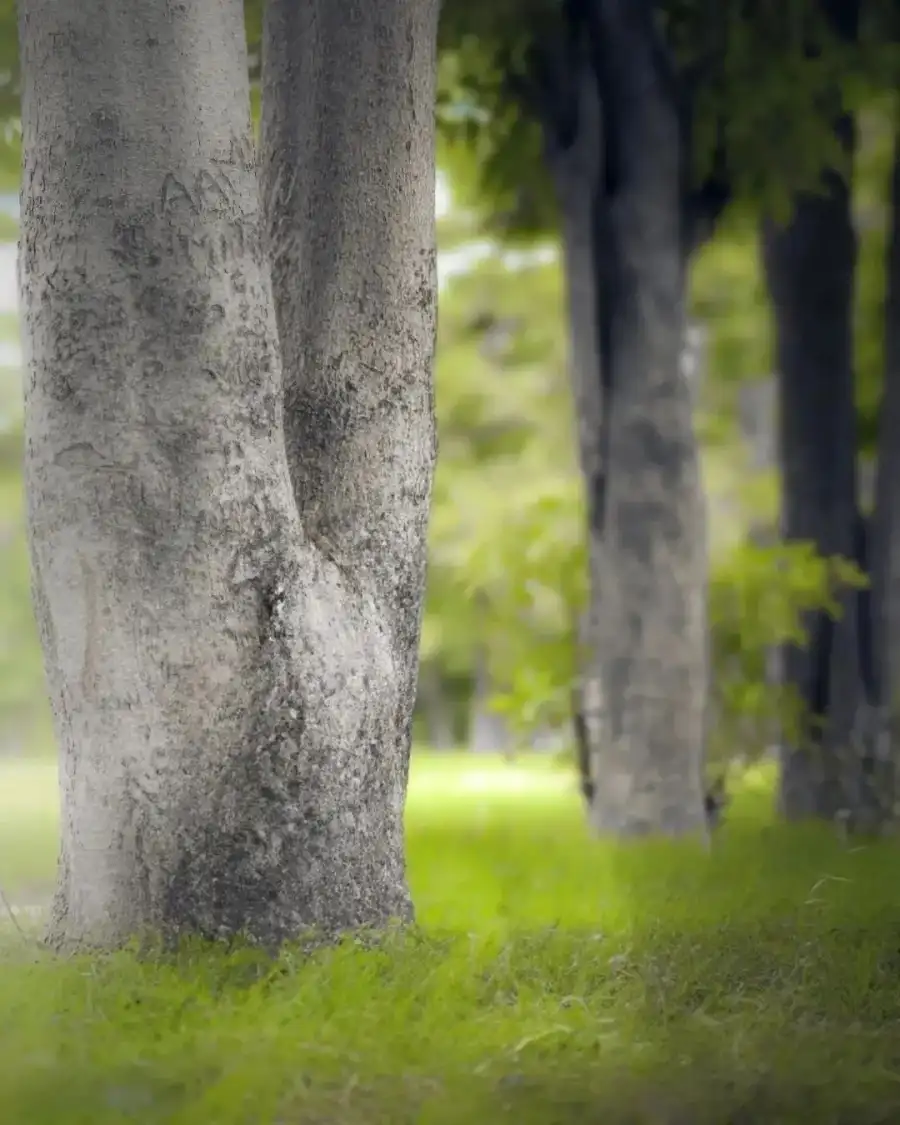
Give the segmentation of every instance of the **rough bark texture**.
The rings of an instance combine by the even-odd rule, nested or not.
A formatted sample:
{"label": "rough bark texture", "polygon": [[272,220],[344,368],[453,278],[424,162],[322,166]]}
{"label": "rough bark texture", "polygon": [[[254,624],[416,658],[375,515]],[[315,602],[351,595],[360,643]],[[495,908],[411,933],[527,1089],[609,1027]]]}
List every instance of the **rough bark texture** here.
{"label": "rough bark texture", "polygon": [[[825,194],[798,197],[791,221],[780,227],[769,221],[763,226],[763,260],[774,311],[776,361],[779,384],[779,440],[782,477],[782,534],[786,540],[812,540],[823,554],[860,558],[859,517],[856,493],[856,437],[853,380],[852,310],[856,247],[849,188],[836,172],[828,171],[824,180]],[[805,651],[792,646],[784,653],[783,670],[787,682],[796,688],[822,731],[810,730],[809,744],[783,748],[780,810],[791,819],[813,816],[831,819],[848,807],[857,778],[850,743],[863,688],[860,637],[860,596],[850,593],[844,598],[842,619],[836,623],[823,613],[809,616],[811,643]],[[853,123],[846,118],[838,124],[840,139],[849,153],[853,145]]]}
{"label": "rough bark texture", "polygon": [[656,833],[678,835],[705,831],[703,768],[707,681],[705,612],[706,528],[690,390],[680,364],[684,335],[685,255],[683,137],[673,81],[653,28],[651,4],[632,0],[598,0],[584,5],[583,39],[571,35],[569,110],[550,120],[551,160],[561,204],[572,345],[571,358],[590,523],[591,605],[581,633],[587,660],[577,698],[577,728],[590,750],[581,753],[584,790],[591,794],[591,821],[597,833],[629,836]]}
{"label": "rough bark texture", "polygon": [[272,275],[284,370],[285,427],[288,462],[302,528],[344,583],[344,595],[362,624],[369,659],[358,683],[361,706],[353,718],[352,737],[315,747],[319,801],[340,807],[348,825],[341,867],[354,872],[356,894],[398,905],[404,896],[402,808],[407,779],[425,577],[427,525],[436,448],[432,372],[436,330],[435,157],[434,117],[438,0],[271,0],[264,21],[262,159]]}
{"label": "rough bark texture", "polygon": [[[422,540],[433,450],[429,365],[433,340],[433,254],[419,210],[404,215],[402,233],[382,227],[373,201],[365,224],[349,199],[297,219],[318,224],[295,280],[306,300],[330,292],[308,315],[319,318],[318,336],[348,350],[344,368],[313,346],[301,379],[322,394],[298,404],[298,341],[287,340],[289,418],[285,434],[282,374],[249,117],[242,11],[236,0],[197,0],[190,5],[87,0],[79,6],[24,0],[18,7],[24,68],[21,291],[27,366],[25,467],[34,595],[61,755],[62,845],[49,939],[58,946],[116,945],[140,930],[247,936],[273,943],[316,925],[328,930],[410,915],[402,852],[402,814],[413,684],[408,652],[415,643],[422,583]],[[345,101],[333,90],[331,100],[300,103],[328,137],[334,162],[357,160],[344,174],[366,182],[385,110],[370,110],[371,143],[338,123]],[[418,249],[415,286],[390,290],[397,304],[381,313],[382,290],[357,305],[349,271],[315,251],[330,236],[343,253],[376,255],[367,272],[402,269],[402,255]],[[420,72],[395,93],[411,144],[431,125],[430,78]],[[305,74],[348,65],[349,54],[323,65],[320,53],[342,48],[328,40],[304,43],[297,57]],[[431,175],[404,147],[391,173],[396,184]],[[346,71],[366,86],[371,54]],[[379,319],[379,350],[367,352],[371,321]],[[429,70],[431,55],[423,48],[407,65]],[[389,440],[389,425],[403,425],[403,446]],[[335,4],[349,22],[355,5]],[[380,361],[385,382],[368,373]]]}

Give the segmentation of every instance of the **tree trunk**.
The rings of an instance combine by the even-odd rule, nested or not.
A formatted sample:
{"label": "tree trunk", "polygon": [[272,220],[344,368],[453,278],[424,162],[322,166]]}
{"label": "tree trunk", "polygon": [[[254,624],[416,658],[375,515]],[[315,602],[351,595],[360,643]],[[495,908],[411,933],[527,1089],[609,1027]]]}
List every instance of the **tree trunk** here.
{"label": "tree trunk", "polygon": [[285,376],[285,430],[291,478],[303,528],[332,568],[335,579],[349,580],[361,619],[374,624],[365,671],[356,686],[364,703],[343,742],[327,742],[328,759],[317,756],[321,789],[326,805],[338,801],[348,827],[342,869],[355,872],[353,894],[366,899],[384,879],[401,891],[404,865],[403,814],[416,690],[432,481],[436,450],[432,364],[436,336],[435,147],[434,121],[438,0],[271,0],[265,9],[262,144],[273,283]]}
{"label": "tree trunk", "polygon": [[[762,255],[774,312],[779,395],[779,440],[782,477],[782,534],[786,540],[812,540],[822,554],[858,558],[860,520],[856,494],[856,435],[853,372],[852,314],[856,245],[849,187],[835,171],[825,174],[825,194],[799,196],[790,222],[782,228],[767,220],[763,226]],[[793,646],[785,650],[783,668],[786,682],[796,688],[814,720],[806,745],[783,747],[780,808],[790,820],[813,816],[830,820],[847,808],[855,785],[849,747],[862,691],[858,594],[842,597],[842,618],[836,622],[823,613],[809,615],[810,644],[806,651]],[[838,126],[840,140],[849,155],[854,147],[853,123],[846,117]]]}
{"label": "tree trunk", "polygon": [[[314,926],[327,931],[411,915],[403,867],[401,822],[413,691],[407,652],[418,627],[424,526],[433,438],[428,371],[433,332],[433,262],[418,209],[393,228],[371,222],[370,269],[416,255],[417,301],[381,320],[378,357],[357,341],[381,311],[378,290],[363,307],[344,273],[330,303],[317,306],[322,337],[354,340],[356,398],[349,377],[306,423],[315,434],[302,461],[289,420],[284,426],[282,374],[251,133],[242,11],[236,0],[199,0],[187,6],[90,0],[78,7],[21,0],[24,161],[21,286],[27,362],[25,467],[34,596],[60,750],[63,809],[59,880],[48,937],[58,947],[119,944],[138,931],[245,936],[272,944]],[[306,242],[299,289],[319,294],[335,276],[313,248],[330,236],[337,243],[359,217],[346,199],[290,233]],[[328,136],[333,159],[368,169],[376,137],[349,115],[334,129],[347,99],[299,103]],[[404,389],[403,455],[358,407],[374,398],[367,365],[380,359]],[[406,136],[430,129],[429,79],[403,86]],[[343,419],[368,423],[370,462],[358,479],[352,435],[334,429],[338,397]],[[326,37],[302,44],[311,72],[332,74],[343,46]],[[408,483],[397,517],[370,495],[402,466]],[[406,149],[388,173],[399,195],[423,173]],[[366,554],[368,503],[382,515],[378,562]],[[297,375],[296,342],[288,341],[288,408]],[[360,60],[352,75],[363,86],[373,81]],[[324,517],[344,497],[343,521]],[[413,60],[427,70],[425,48]]]}
{"label": "tree trunk", "polygon": [[[590,529],[591,602],[583,633],[586,653],[578,728],[588,745],[591,821],[597,833],[630,836],[652,833],[679,835],[705,831],[703,771],[707,685],[705,601],[706,529],[690,390],[681,363],[684,334],[685,262],[683,138],[671,80],[654,33],[650,3],[601,0],[591,6],[588,60],[599,94],[599,128],[590,137],[593,92],[587,80],[579,92],[576,133],[555,163],[562,213],[572,340],[571,359],[579,408],[582,463],[587,485]],[[590,163],[600,136],[603,160]]]}
{"label": "tree trunk", "polygon": [[880,415],[874,514],[871,521],[871,595],[863,621],[872,645],[872,665],[876,704],[879,712],[869,768],[872,790],[880,796],[879,809],[881,821],[900,819],[900,680],[900,489],[897,484],[900,474],[900,127],[896,134],[890,194],[891,225],[886,254],[885,325],[885,380]]}
{"label": "tree trunk", "polygon": [[[595,496],[590,484],[602,475],[603,397],[599,332],[598,259],[596,213],[601,190],[602,117],[597,80],[584,28],[568,28],[561,44],[545,44],[540,66],[541,82],[535,101],[543,127],[545,157],[552,177],[559,211],[566,300],[569,374],[573,395],[580,466],[585,487],[588,512],[587,531],[590,601],[595,602],[599,593],[592,584],[602,543],[594,531],[598,523],[590,506]],[[579,616],[577,634],[579,676],[571,692],[572,721],[580,788],[589,809],[592,805],[596,788],[593,757],[600,744],[601,687],[591,627],[592,614],[588,611]],[[594,706],[587,707],[587,698],[594,699]]]}

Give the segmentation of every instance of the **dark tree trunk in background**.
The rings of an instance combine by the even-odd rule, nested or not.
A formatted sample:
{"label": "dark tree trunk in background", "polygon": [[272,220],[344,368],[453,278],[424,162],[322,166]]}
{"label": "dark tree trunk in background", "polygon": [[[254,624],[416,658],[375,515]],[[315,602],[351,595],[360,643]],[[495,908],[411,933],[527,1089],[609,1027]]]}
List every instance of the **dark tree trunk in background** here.
{"label": "dark tree trunk in background", "polygon": [[885,329],[885,382],[881,407],[875,487],[875,510],[871,522],[870,546],[871,598],[862,602],[867,611],[861,621],[873,648],[872,671],[878,709],[874,744],[871,748],[872,789],[880,795],[881,819],[898,818],[898,769],[900,726],[900,560],[900,446],[900,131],[896,135],[890,199],[891,224],[886,254]]}
{"label": "dark tree trunk in background", "polygon": [[[784,653],[783,671],[786,682],[797,689],[813,720],[803,745],[782,747],[781,812],[790,819],[839,819],[855,830],[880,830],[893,818],[894,782],[886,707],[891,691],[892,590],[895,548],[893,480],[897,466],[897,349],[894,305],[897,299],[896,233],[889,253],[887,315],[887,374],[882,416],[875,514],[870,522],[861,513],[853,374],[853,288],[857,249],[848,184],[833,169],[824,176],[825,195],[799,197],[791,221],[780,229],[770,222],[763,229],[763,260],[774,308],[780,399],[780,454],[782,465],[782,534],[786,540],[811,539],[822,554],[853,558],[871,576],[872,590],[844,593],[837,622],[822,613],[809,616],[811,643],[805,652],[789,646]],[[854,0],[831,0],[825,9],[837,33],[848,41],[856,35],[859,4]],[[854,126],[849,116],[836,119],[836,133],[850,164],[855,144]]]}
{"label": "dark tree trunk in background", "polygon": [[[857,250],[849,187],[833,169],[823,176],[824,195],[798,197],[791,222],[780,228],[768,221],[762,230],[763,261],[774,309],[780,408],[779,446],[782,469],[782,533],[785,540],[811,539],[822,554],[849,557],[871,576],[871,590],[842,594],[840,618],[835,622],[823,613],[809,615],[811,643],[805,652],[791,646],[784,651],[784,680],[797,689],[813,720],[803,745],[782,747],[781,812],[790,819],[838,819],[854,830],[881,830],[894,816],[894,775],[886,704],[890,702],[896,661],[891,651],[895,630],[892,592],[897,582],[894,479],[900,466],[897,337],[898,266],[897,231],[893,232],[888,264],[886,387],[882,410],[875,514],[870,522],[861,513],[853,371],[853,289]],[[823,10],[837,34],[847,42],[856,37],[859,17],[859,0],[826,0]],[[850,115],[836,119],[835,131],[851,165],[856,137]],[[896,209],[898,188],[896,169],[892,191]]]}
{"label": "dark tree trunk in background", "polygon": [[[762,231],[762,256],[774,311],[776,359],[779,383],[779,445],[782,473],[782,535],[787,540],[812,540],[821,553],[865,561],[857,496],[852,324],[854,276],[857,250],[849,187],[834,170],[824,177],[825,194],[798,197],[791,221],[780,227],[767,220]],[[796,688],[811,714],[812,722],[805,745],[783,747],[780,807],[787,818],[853,816],[860,804],[860,760],[852,748],[858,711],[872,685],[865,684],[867,668],[860,630],[864,599],[852,591],[841,598],[842,618],[834,622],[825,612],[809,615],[810,644],[806,650],[791,646],[784,652],[785,681]],[[852,120],[843,117],[836,127],[841,143],[849,156],[855,140]]]}
{"label": "dark tree trunk in background", "polygon": [[705,603],[706,583],[706,528],[690,390],[682,370],[687,233],[684,225],[683,139],[672,74],[655,31],[650,0],[594,0],[578,5],[583,23],[572,23],[564,58],[545,61],[539,74],[548,157],[560,201],[569,307],[572,373],[589,515],[590,605],[582,630],[585,663],[576,695],[585,789],[591,793],[591,821],[597,832],[629,836],[657,833],[679,835],[705,831],[703,772],[707,676]]}
{"label": "dark tree trunk in background", "polygon": [[[586,483],[599,479],[602,472],[602,386],[599,326],[599,268],[596,223],[598,201],[601,195],[602,141],[602,119],[596,75],[585,38],[568,43],[569,50],[554,61],[555,95],[551,113],[545,84],[545,148],[559,206],[568,320],[569,368],[574,401],[581,472]],[[592,757],[601,733],[596,726],[596,708],[586,709],[584,693],[599,689],[591,638],[590,613],[580,618],[578,632],[580,678],[572,693],[573,730],[582,795],[591,807],[596,789]],[[600,540],[591,532],[596,522],[591,511],[592,490],[588,488],[588,555],[590,574],[596,573]],[[553,81],[548,69],[546,83]]]}

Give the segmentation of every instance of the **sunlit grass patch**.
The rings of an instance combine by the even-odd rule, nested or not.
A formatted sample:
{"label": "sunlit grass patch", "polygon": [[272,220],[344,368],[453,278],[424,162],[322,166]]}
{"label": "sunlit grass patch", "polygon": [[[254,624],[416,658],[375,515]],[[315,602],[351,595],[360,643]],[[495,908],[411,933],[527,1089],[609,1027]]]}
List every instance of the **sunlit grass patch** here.
{"label": "sunlit grass patch", "polygon": [[[414,763],[407,820],[410,875],[420,928],[365,945],[353,942],[309,956],[288,949],[274,964],[253,953],[187,949],[174,958],[117,956],[59,962],[22,944],[0,962],[0,1120],[100,1125],[129,1121],[187,1123],[537,1122],[570,1125],[708,1125],[735,1121],[873,1125],[900,1120],[900,909],[892,888],[900,855],[894,844],[850,848],[826,828],[788,829],[771,823],[771,774],[749,774],[712,849],[653,844],[624,848],[589,839],[574,778],[549,760],[419,755]],[[47,836],[42,867],[52,870],[56,778],[47,763],[0,767],[0,856],[20,832]]]}

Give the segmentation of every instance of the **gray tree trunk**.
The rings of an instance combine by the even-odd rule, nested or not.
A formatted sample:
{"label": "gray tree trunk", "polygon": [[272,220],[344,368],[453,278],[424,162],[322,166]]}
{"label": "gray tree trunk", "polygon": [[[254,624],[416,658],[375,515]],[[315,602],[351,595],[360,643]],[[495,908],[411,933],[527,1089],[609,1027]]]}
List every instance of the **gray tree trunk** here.
{"label": "gray tree trunk", "polygon": [[577,695],[579,735],[587,744],[581,755],[584,791],[591,796],[591,822],[598,833],[624,836],[705,832],[703,775],[708,672],[705,610],[706,527],[690,389],[681,362],[684,339],[685,239],[681,127],[654,33],[650,3],[600,0],[592,4],[587,30],[587,54],[576,55],[570,66],[584,81],[569,94],[574,103],[553,160],[562,210],[572,346],[571,359],[579,415],[582,462],[588,494],[591,582],[590,608],[582,629],[585,666]]}
{"label": "gray tree trunk", "polygon": [[[139,930],[247,936],[272,943],[316,925],[327,930],[411,915],[403,868],[401,822],[413,687],[405,653],[418,623],[422,576],[395,583],[355,545],[365,541],[361,498],[395,453],[375,428],[364,476],[322,411],[317,421],[327,437],[308,454],[308,491],[300,483],[291,427],[284,425],[282,372],[250,125],[242,10],[237,0],[199,0],[188,6],[87,0],[78,7],[22,0],[24,178],[20,280],[27,366],[25,468],[34,596],[61,756],[62,826],[59,879],[48,938],[58,947],[117,945]],[[388,557],[419,558],[432,446],[429,361],[433,334],[433,261],[416,211],[397,229],[373,222],[370,244],[420,254],[418,305],[402,323],[384,321],[378,358],[357,347],[358,395],[366,395],[365,365],[380,358],[404,373],[405,428],[430,455],[400,456],[409,471],[397,519],[387,515],[379,530]],[[339,339],[379,316],[379,293],[364,308],[344,286],[328,306],[320,306],[321,333]],[[373,115],[365,142],[352,120],[328,138],[337,162],[352,148],[367,170],[380,121]],[[429,78],[403,86],[407,136],[430,128]],[[308,248],[297,284],[316,293],[333,276]],[[323,509],[341,494],[353,497],[340,527],[316,523],[315,487]],[[334,72],[336,43],[306,41],[298,58]],[[423,173],[405,149],[390,173],[397,190]],[[307,98],[302,108],[332,131],[340,108]],[[339,241],[353,213],[312,214]],[[353,397],[343,388],[344,416],[353,416]],[[288,387],[297,376],[289,344]],[[353,81],[369,81],[360,60]]]}
{"label": "gray tree trunk", "polygon": [[[403,824],[425,580],[427,526],[436,449],[432,365],[436,334],[435,151],[434,119],[438,0],[270,0],[264,23],[262,159],[273,285],[284,368],[284,418],[288,463],[303,532],[316,547],[330,581],[342,586],[346,618],[354,620],[360,663],[348,662],[345,683],[352,693],[353,710],[336,698],[331,706],[347,725],[340,739],[330,736],[309,742],[308,755],[316,765],[308,799],[339,815],[345,829],[330,847],[329,869],[320,874],[325,887],[337,881],[329,911],[339,915],[344,902],[371,921],[406,909]],[[313,847],[318,829],[311,821],[308,846]]]}
{"label": "gray tree trunk", "polygon": [[595,556],[592,603],[593,645],[602,687],[602,734],[593,747],[596,786],[591,814],[595,830],[626,835],[658,832],[675,835],[706,831],[703,777],[708,676],[705,601],[707,551],[704,506],[690,390],[681,368],[684,322],[685,275],[680,122],[653,41],[651,3],[611,0],[601,6],[595,34],[601,41],[601,101],[604,105],[606,202],[600,244],[601,373],[606,390],[602,438],[608,447],[601,477],[593,481],[592,532],[602,544]]}

